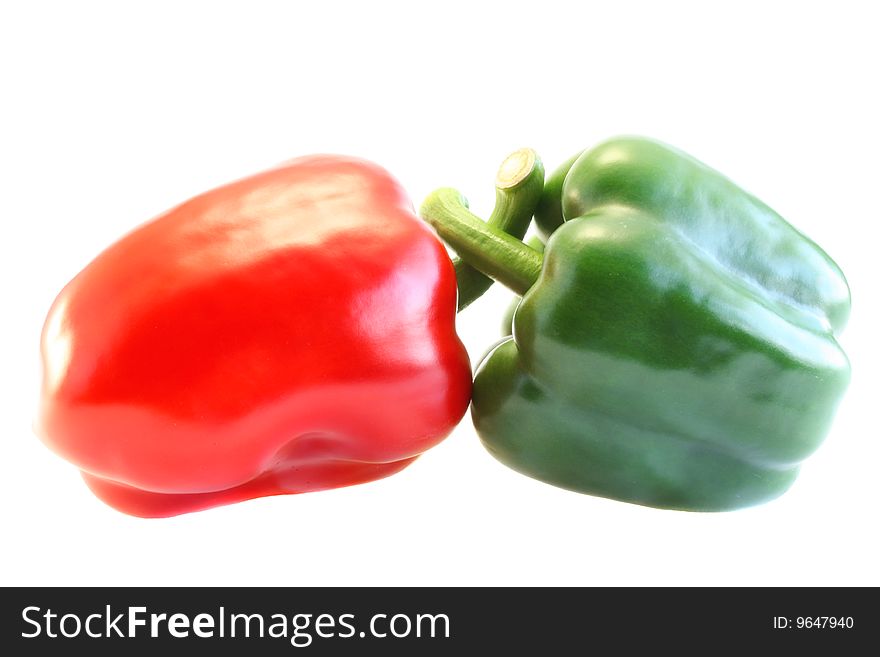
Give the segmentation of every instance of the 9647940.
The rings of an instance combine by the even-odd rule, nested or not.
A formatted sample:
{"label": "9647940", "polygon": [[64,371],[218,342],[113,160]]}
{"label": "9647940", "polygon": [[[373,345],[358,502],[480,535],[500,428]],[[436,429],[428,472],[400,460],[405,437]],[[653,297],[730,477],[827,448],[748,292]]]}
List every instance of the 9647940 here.
{"label": "9647940", "polygon": [[852,629],[854,626],[854,618],[850,616],[803,616],[793,617],[777,616],[773,618],[773,629]]}

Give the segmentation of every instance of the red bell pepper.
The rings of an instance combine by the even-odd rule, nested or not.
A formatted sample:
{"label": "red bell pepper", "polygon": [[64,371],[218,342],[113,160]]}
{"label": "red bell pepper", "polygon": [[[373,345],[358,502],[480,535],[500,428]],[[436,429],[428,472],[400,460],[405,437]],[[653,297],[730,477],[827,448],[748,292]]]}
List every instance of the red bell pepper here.
{"label": "red bell pepper", "polygon": [[47,445],[78,466],[92,491],[111,506],[130,514],[149,517],[169,516],[261,496],[321,490],[369,481],[397,472],[447,435],[463,415],[470,399],[471,377],[468,357],[455,332],[456,285],[452,263],[438,239],[415,215],[407,195],[386,171],[368,162],[339,156],[312,156],[199,195],[135,230],[103,252],[65,287],[50,310],[42,336],[43,382],[38,431]]}

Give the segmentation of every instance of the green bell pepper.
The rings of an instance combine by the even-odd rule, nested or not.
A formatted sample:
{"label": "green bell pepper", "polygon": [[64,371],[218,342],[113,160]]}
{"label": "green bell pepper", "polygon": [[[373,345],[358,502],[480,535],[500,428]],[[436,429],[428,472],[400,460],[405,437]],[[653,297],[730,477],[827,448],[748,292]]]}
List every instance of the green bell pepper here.
{"label": "green bell pepper", "polygon": [[849,378],[849,361],[834,337],[845,325],[850,305],[849,286],[837,265],[816,245],[769,208],[717,172],[678,150],[643,138],[617,138],[579,155],[548,189],[560,197],[541,200],[542,227],[553,231],[543,254],[481,221],[465,209],[460,194],[450,189],[437,190],[426,201],[421,214],[464,259],[523,296],[513,319],[513,334],[490,352],[477,369],[472,404],[473,421],[486,448],[499,460],[522,473],[568,489],[656,507],[708,511],[727,510],[763,502],[782,494],[794,481],[801,463],[817,448],[827,431]]}

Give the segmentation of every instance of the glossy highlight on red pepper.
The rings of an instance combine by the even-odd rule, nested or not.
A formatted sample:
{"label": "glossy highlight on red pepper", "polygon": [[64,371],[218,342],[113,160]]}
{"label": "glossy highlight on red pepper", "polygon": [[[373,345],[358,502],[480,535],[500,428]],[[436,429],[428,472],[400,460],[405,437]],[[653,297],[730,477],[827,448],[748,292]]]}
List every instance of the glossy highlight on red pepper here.
{"label": "glossy highlight on red pepper", "polygon": [[415,215],[405,192],[385,170],[364,160],[330,155],[305,157],[196,197],[138,228],[104,251],[66,286],[52,306],[42,334],[43,384],[37,430],[46,445],[81,468],[87,485],[106,503],[129,514],[151,517],[170,516],[261,496],[321,490],[369,481],[397,472],[448,434],[466,411],[472,387],[468,356],[455,332],[456,286],[453,266],[441,243]]}

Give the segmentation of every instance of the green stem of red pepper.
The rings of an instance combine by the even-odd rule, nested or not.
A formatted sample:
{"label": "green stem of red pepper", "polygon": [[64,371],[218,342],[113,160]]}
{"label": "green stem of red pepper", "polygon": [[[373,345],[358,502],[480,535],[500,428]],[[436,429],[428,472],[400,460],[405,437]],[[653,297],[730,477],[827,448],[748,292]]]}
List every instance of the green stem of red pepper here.
{"label": "green stem of red pepper", "polygon": [[[495,181],[496,197],[494,208],[487,222],[479,221],[513,237],[522,238],[527,230],[542,194],[544,179],[544,168],[536,153],[532,149],[525,148],[516,151],[507,157],[500,167]],[[458,291],[458,311],[462,310],[485,293],[492,284],[492,280],[469,262],[468,258],[456,257],[454,261]],[[440,204],[432,203],[433,193],[421,208],[425,220],[432,223],[424,213],[445,215],[448,211],[447,199],[436,199]],[[451,205],[467,209],[467,201],[459,195]]]}
{"label": "green stem of red pepper", "polygon": [[543,258],[542,253],[530,247],[517,238],[479,218],[468,210],[467,200],[455,189],[441,188],[431,193],[424,202],[420,210],[421,217],[435,229],[440,238],[456,251],[464,262],[521,295],[531,288],[540,274]]}

